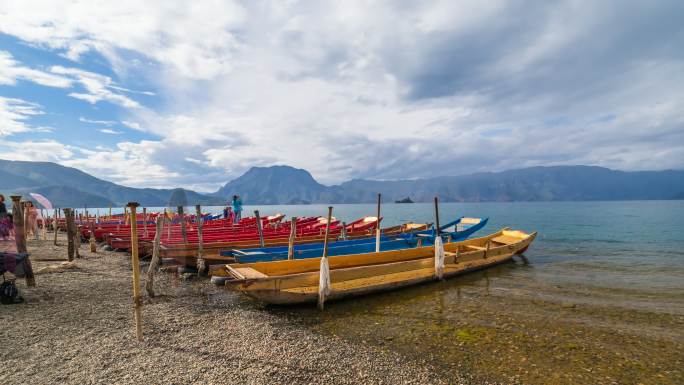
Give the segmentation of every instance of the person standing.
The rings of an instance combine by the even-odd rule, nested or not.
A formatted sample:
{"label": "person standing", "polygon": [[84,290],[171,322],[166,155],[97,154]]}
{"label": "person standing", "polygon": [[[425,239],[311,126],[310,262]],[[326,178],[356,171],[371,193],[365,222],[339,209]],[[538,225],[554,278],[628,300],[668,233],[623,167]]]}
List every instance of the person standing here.
{"label": "person standing", "polygon": [[234,221],[238,223],[241,219],[242,206],[242,202],[241,198],[237,195],[234,195],[233,198],[232,203],[234,215],[235,216]]}
{"label": "person standing", "polygon": [[37,225],[38,213],[37,208],[33,204],[31,200],[26,203],[27,217],[28,222],[26,227],[27,231],[27,235],[33,235],[37,240],[38,236]]}
{"label": "person standing", "polygon": [[0,238],[5,239],[9,236],[11,231],[13,227],[12,219],[10,215],[8,214],[7,209],[5,203],[5,199],[4,195],[0,194]]}

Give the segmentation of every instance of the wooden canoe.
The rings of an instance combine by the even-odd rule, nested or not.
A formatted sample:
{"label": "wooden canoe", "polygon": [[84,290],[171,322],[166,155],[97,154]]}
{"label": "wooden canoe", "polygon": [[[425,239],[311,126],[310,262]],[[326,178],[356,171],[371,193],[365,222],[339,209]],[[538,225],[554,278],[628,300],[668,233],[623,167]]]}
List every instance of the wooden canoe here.
{"label": "wooden canoe", "polygon": [[[207,265],[231,263],[236,260],[231,256],[221,256],[221,250],[240,249],[246,249],[260,247],[257,239],[237,242],[215,242],[203,244],[203,257]],[[198,244],[185,244],[168,246],[162,245],[160,248],[160,254],[162,258],[172,258],[179,264],[192,267],[196,266],[196,258],[198,250]],[[432,224],[422,224],[410,223],[407,224],[389,227],[382,229],[382,234],[387,235],[394,235],[408,232],[421,231],[429,228]],[[265,246],[271,247],[284,246],[288,246],[289,238],[270,238],[264,239]],[[313,235],[296,238],[296,244],[318,243],[323,241],[323,235]],[[356,231],[348,234],[348,239],[355,239],[368,237],[373,235],[372,230]]]}
{"label": "wooden canoe", "polygon": [[[330,275],[332,284],[331,291],[325,300],[333,300],[379,292],[435,280],[434,246],[373,253],[329,257]],[[320,258],[241,264],[230,264],[213,270],[212,282],[231,290],[241,292],[256,299],[273,304],[291,304],[317,302]],[[445,244],[445,278],[509,261],[514,255],[523,253],[535,239],[536,233],[528,234],[521,231],[503,229],[495,233],[484,237]]]}

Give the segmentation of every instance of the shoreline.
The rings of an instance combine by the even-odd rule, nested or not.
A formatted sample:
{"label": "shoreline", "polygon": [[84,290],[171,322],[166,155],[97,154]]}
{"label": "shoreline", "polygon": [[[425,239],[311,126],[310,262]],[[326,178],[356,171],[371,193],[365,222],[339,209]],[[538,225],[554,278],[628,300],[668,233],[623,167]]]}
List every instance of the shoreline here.
{"label": "shoreline", "polygon": [[[521,273],[535,267],[515,262],[458,278],[347,301],[334,302],[321,313],[313,307],[276,307],[263,305],[241,295],[216,288],[206,280],[180,280],[174,273],[155,274],[156,298],[143,297],[143,344],[134,341],[130,261],[129,254],[99,250],[93,255],[83,243],[74,270],[36,275],[37,288],[26,288],[23,278],[17,283],[26,304],[1,306],[0,320],[5,325],[0,359],[14,369],[0,373],[0,383],[193,383],[376,383],[437,384],[528,383],[532,384],[615,383],[674,384],[683,382],[684,320],[683,306],[666,308],[625,306],[631,296],[617,292],[604,293],[587,287],[568,285],[549,285]],[[66,257],[65,236],[60,234],[60,246],[54,247],[51,240],[27,242],[35,271],[58,262],[40,262],[42,258]],[[684,305],[675,297],[673,305]]]}

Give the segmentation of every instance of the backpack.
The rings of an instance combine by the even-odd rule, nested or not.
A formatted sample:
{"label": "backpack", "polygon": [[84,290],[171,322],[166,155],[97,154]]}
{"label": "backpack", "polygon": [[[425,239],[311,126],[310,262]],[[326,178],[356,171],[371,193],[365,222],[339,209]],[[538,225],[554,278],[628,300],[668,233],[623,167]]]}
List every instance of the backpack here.
{"label": "backpack", "polygon": [[19,292],[16,286],[14,281],[4,280],[2,284],[0,284],[0,303],[5,304],[17,304],[23,302],[23,297],[19,296]]}

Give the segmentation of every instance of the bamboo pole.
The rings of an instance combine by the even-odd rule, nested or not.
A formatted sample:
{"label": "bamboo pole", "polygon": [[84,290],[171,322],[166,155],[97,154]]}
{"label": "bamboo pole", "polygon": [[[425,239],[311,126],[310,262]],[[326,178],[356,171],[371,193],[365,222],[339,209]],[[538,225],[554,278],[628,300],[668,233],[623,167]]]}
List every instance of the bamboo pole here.
{"label": "bamboo pole", "polygon": [[288,260],[293,260],[294,258],[294,247],[296,235],[296,229],[297,217],[292,217],[291,220],[291,224],[290,235],[288,243]]}
{"label": "bamboo pole", "polygon": [[73,261],[74,257],[74,239],[72,235],[73,232],[74,220],[72,212],[70,208],[64,208],[63,210],[65,218],[66,225],[67,243],[67,257],[68,261]]}
{"label": "bamboo pole", "polygon": [[346,228],[347,226],[346,222],[342,222],[342,226],[340,236],[342,240],[347,240],[348,237],[347,236]]}
{"label": "bamboo pole", "polygon": [[376,252],[380,252],[380,241],[381,233],[380,226],[381,204],[381,195],[382,194],[378,193],[377,200],[377,214],[376,219],[377,217],[376,228]]}
{"label": "bamboo pole", "polygon": [[160,244],[161,236],[163,229],[163,224],[166,218],[161,216],[157,216],[155,225],[155,237],[154,239],[152,256],[150,264],[148,268],[146,281],[145,286],[148,296],[153,297],[155,296],[153,286],[154,274],[156,270],[160,263]]}
{"label": "bamboo pole", "polygon": [[204,259],[203,258],[203,222],[201,210],[201,205],[195,205],[196,213],[196,222],[198,238],[198,245],[197,264],[198,276],[203,276],[206,268]]}
{"label": "bamboo pole", "polygon": [[57,240],[58,234],[58,221],[59,209],[55,209],[54,211],[53,224],[54,237],[53,242],[56,247],[58,244]]}
{"label": "bamboo pole", "polygon": [[78,224],[74,223],[73,229],[73,233],[69,235],[73,237],[74,245],[74,254],[75,258],[81,258],[80,254],[81,238],[79,232],[80,232]]}
{"label": "bamboo pole", "polygon": [[140,293],[140,268],[138,254],[138,240],[137,227],[136,208],[140,205],[136,202],[130,202],[128,205],[131,215],[131,256],[133,275],[133,289],[134,317],[137,341],[143,341],[142,326],[142,316],[141,311],[142,303]]}
{"label": "bamboo pole", "polygon": [[[319,274],[319,291],[318,306],[320,310],[324,309],[325,296],[328,294],[329,286],[323,290],[321,288],[321,275],[323,274],[322,269],[324,268],[328,269],[327,274],[327,279],[330,280],[329,271],[329,267],[327,259],[328,249],[328,241],[332,216],[333,207],[331,205],[328,209],[327,221],[325,231],[323,253],[321,259],[321,274]],[[332,282],[326,282],[329,284]]]}
{"label": "bamboo pole", "polygon": [[[24,223],[24,214],[20,196],[11,196],[13,204],[12,207],[13,223],[15,234],[15,241],[18,253],[21,254],[28,254],[27,250]],[[28,255],[27,255],[25,261],[25,277],[27,286],[36,286],[35,277],[32,269],[32,265]]]}
{"label": "bamboo pole", "polygon": [[436,222],[436,236],[438,236],[440,235],[440,231],[439,212],[439,208],[438,197],[434,197],[435,216]]}
{"label": "bamboo pole", "polygon": [[256,219],[256,224],[259,237],[260,247],[264,248],[264,239],[262,225],[260,216],[258,210],[255,210],[254,212]]}
{"label": "bamboo pole", "polygon": [[89,239],[90,251],[92,253],[97,253],[97,247],[95,237],[95,223],[91,220],[89,224],[90,226],[90,235]]}
{"label": "bamboo pole", "polygon": [[143,217],[144,233],[144,237],[146,238],[148,237],[147,218],[147,208],[145,207],[143,207]]}
{"label": "bamboo pole", "polygon": [[186,245],[188,242],[187,231],[185,219],[184,210],[183,206],[179,206],[177,207],[181,228],[181,230],[183,241]]}

